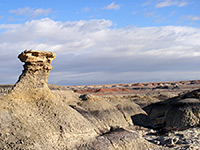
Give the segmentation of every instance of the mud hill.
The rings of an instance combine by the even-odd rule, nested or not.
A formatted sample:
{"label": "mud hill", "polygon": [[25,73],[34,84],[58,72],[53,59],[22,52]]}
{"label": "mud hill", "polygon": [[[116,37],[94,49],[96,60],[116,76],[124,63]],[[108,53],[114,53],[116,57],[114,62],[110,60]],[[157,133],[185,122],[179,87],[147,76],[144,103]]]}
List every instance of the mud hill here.
{"label": "mud hill", "polygon": [[26,50],[17,57],[24,63],[24,69],[21,74],[18,81],[15,85],[2,85],[0,89],[0,149],[12,149],[55,150],[61,150],[65,149],[72,150],[151,150],[169,149],[170,146],[174,149],[199,149],[200,141],[195,139],[199,130],[197,127],[200,119],[199,102],[200,93],[198,89],[199,87],[199,81],[151,83],[121,84],[116,85],[82,86],[75,86],[65,87],[47,84],[49,72],[52,68],[51,63],[56,56],[53,52],[48,52],[32,50]]}

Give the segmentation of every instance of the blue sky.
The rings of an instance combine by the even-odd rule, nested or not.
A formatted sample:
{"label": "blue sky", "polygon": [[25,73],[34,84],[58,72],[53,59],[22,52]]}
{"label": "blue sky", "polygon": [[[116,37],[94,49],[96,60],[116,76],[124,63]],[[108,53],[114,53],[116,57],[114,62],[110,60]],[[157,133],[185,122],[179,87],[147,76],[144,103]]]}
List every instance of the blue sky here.
{"label": "blue sky", "polygon": [[57,57],[53,63],[54,68],[50,73],[49,83],[65,85],[92,84],[101,84],[135,82],[167,81],[172,80],[186,80],[199,79],[200,49],[200,0],[95,0],[76,0],[72,1],[64,0],[0,0],[0,84],[8,84],[15,83],[22,69],[22,63],[17,59],[17,55],[22,51],[26,49],[33,49],[56,52]]}
{"label": "blue sky", "polygon": [[56,21],[74,21],[83,20],[100,19],[104,19],[111,20],[115,27],[120,27],[135,26],[139,27],[158,26],[171,25],[192,26],[199,27],[200,19],[200,13],[199,9],[200,5],[200,1],[196,0],[118,0],[114,1],[110,0],[76,0],[72,1],[64,0],[56,0],[58,1],[50,0],[1,0],[0,5],[0,17],[1,15],[0,24],[21,23],[34,19],[38,19],[46,17],[50,18]]}

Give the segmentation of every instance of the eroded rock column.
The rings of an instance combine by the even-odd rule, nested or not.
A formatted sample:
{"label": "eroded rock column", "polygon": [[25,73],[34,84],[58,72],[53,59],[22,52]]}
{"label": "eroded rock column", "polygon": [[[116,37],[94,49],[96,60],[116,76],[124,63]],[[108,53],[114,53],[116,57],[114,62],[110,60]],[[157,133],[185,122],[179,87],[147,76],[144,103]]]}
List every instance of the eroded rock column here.
{"label": "eroded rock column", "polygon": [[24,67],[24,69],[18,80],[13,89],[11,92],[12,93],[18,94],[19,96],[26,97],[34,97],[34,95],[37,97],[48,95],[51,93],[50,90],[47,85],[49,73],[52,68],[53,68],[51,65],[52,60],[55,59],[56,55],[52,52],[48,52],[33,50],[25,50],[25,51],[21,53],[18,57],[21,61],[25,63],[23,67]]}

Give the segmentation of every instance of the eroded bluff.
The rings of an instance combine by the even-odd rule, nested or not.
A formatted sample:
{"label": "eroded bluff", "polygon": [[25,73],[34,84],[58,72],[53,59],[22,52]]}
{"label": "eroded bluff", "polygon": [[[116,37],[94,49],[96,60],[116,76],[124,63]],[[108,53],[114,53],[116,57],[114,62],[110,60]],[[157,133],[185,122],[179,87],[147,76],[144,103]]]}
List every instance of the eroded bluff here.
{"label": "eroded bluff", "polygon": [[78,95],[71,91],[61,91],[53,92],[49,89],[47,84],[49,72],[52,68],[51,63],[56,56],[53,52],[48,52],[32,50],[26,50],[18,56],[21,61],[25,63],[23,72],[11,92],[0,100],[0,149],[12,149],[55,150],[71,149],[84,150],[137,150],[164,149],[163,147],[159,147],[144,140],[133,128],[134,126],[132,118],[136,115],[140,115],[144,117],[136,121],[141,124],[147,123],[146,114],[138,105],[131,101],[123,99],[118,99],[112,100],[104,98],[96,97],[89,95]]}
{"label": "eroded bluff", "polygon": [[172,130],[183,130],[188,128],[192,128],[200,125],[200,89],[199,89],[183,94],[179,95],[179,96],[168,99],[167,100],[151,104],[150,105],[145,107],[144,109],[148,114],[150,118],[150,119],[156,128],[160,128],[162,132],[168,132]]}

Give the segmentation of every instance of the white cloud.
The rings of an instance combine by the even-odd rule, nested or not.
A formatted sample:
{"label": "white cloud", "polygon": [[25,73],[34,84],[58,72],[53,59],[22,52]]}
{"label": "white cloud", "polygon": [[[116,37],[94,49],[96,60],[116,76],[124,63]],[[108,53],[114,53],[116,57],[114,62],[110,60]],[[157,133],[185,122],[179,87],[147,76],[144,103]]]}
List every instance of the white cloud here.
{"label": "white cloud", "polygon": [[40,16],[47,16],[53,11],[50,9],[44,9],[40,8],[36,9],[28,7],[23,7],[25,8],[19,8],[15,10],[11,10],[8,12],[13,13],[17,15],[25,15],[23,16],[34,18]]}
{"label": "white cloud", "polygon": [[193,78],[200,75],[195,74],[199,69],[200,45],[199,41],[200,37],[200,29],[198,28],[175,26],[132,28],[111,29],[112,22],[108,20],[97,20],[70,22],[59,22],[47,18],[45,19],[29,21],[23,24],[0,25],[0,30],[4,30],[0,34],[0,54],[0,76],[4,76],[3,80],[0,80],[0,83],[9,82],[15,82],[21,71],[22,62],[21,64],[17,58],[17,55],[22,51],[26,49],[33,49],[49,51],[53,51],[57,54],[57,58],[53,62],[54,69],[52,71],[50,77],[50,82],[61,83],[87,83],[118,82],[128,82],[138,80],[149,81],[156,80],[164,80],[170,78],[174,80]]}
{"label": "white cloud", "polygon": [[114,3],[116,2],[112,2],[112,3],[105,7],[104,8],[104,9],[111,10],[111,9],[118,10],[120,9],[121,5],[117,4]]}
{"label": "white cloud", "polygon": [[189,4],[185,1],[183,1],[179,0],[181,1],[171,0],[163,0],[163,1],[156,4],[155,6],[156,8],[160,8],[164,7],[173,6],[182,7],[187,5]]}

